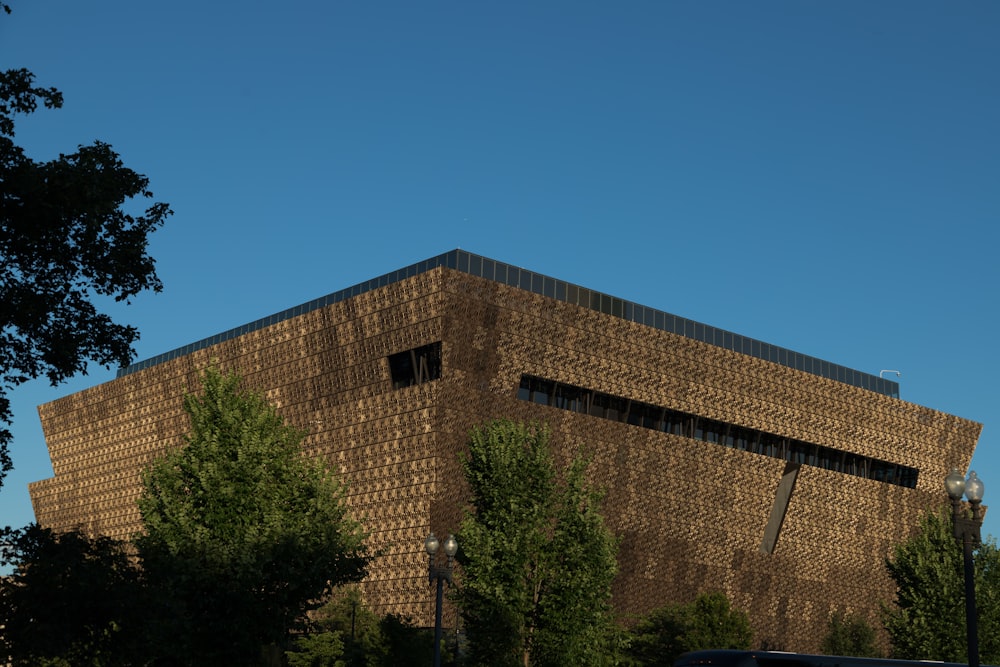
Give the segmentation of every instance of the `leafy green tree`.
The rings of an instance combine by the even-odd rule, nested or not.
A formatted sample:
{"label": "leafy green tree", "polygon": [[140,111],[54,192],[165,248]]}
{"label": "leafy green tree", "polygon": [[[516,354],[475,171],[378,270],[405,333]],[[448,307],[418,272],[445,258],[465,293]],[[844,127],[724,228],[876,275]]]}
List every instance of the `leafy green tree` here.
{"label": "leafy green tree", "polygon": [[640,663],[651,667],[669,667],[680,654],[690,651],[708,649],[748,649],[752,640],[752,632],[747,614],[732,608],[729,599],[720,591],[700,595],[690,604],[671,605],[655,610],[639,622],[634,629],[630,652],[632,657]]}
{"label": "leafy green tree", "polygon": [[10,664],[36,667],[40,665],[129,665],[141,650],[139,619],[143,608],[139,572],[128,555],[127,545],[105,537],[92,538],[78,532],[56,533],[33,524],[21,529],[5,529],[0,537],[0,565],[15,567],[11,576],[0,578],[0,655],[10,658]]}
{"label": "leafy green tree", "polygon": [[344,500],[344,489],[325,463],[304,457],[300,444],[304,434],[288,425],[261,396],[241,389],[241,378],[234,373],[224,374],[214,367],[203,373],[201,395],[187,394],[183,405],[192,423],[183,445],[152,464],[143,474],[143,492],[138,502],[145,531],[136,540],[146,575],[165,608],[163,629],[174,661],[181,664],[253,664],[260,661],[262,646],[286,647],[289,632],[304,625],[307,611],[315,608],[334,586],[362,579],[368,562],[361,526],[349,517]]}
{"label": "leafy green tree", "polygon": [[343,660],[344,650],[344,643],[340,632],[332,631],[323,631],[306,634],[294,640],[294,650],[286,651],[285,655],[288,667],[349,667],[348,663]]}
{"label": "leafy green tree", "polygon": [[821,650],[825,655],[838,656],[881,657],[881,652],[878,648],[876,641],[876,630],[861,616],[847,615],[841,612],[835,612],[831,617],[828,624],[828,631],[822,643]]}
{"label": "leafy green tree", "polygon": [[[127,365],[133,357],[132,344],[139,338],[136,328],[116,323],[95,305],[95,296],[127,301],[144,290],[161,291],[153,260],[146,253],[148,235],[160,227],[171,212],[166,203],[153,203],[140,215],[129,214],[126,207],[134,198],[152,198],[148,179],[126,167],[107,143],[97,142],[51,161],[35,162],[14,141],[16,115],[34,113],[40,104],[47,108],[61,108],[64,99],[57,89],[35,86],[33,73],[25,69],[0,70],[0,423],[10,425],[13,417],[8,396],[10,390],[30,380],[45,376],[54,386],[76,373],[85,373],[88,363]],[[0,484],[12,465],[8,450],[12,435],[8,428],[0,428]]]}
{"label": "leafy green tree", "polygon": [[578,455],[564,470],[557,470],[549,444],[549,429],[541,425],[499,420],[472,430],[463,466],[471,492],[471,508],[461,526],[459,559],[463,569],[462,584],[457,595],[469,641],[469,656],[473,665],[600,665],[613,641],[615,631],[610,603],[610,587],[617,570],[617,541],[605,525],[600,510],[601,494],[586,482],[587,461]]}
{"label": "leafy green tree", "polygon": [[347,667],[377,667],[384,662],[387,651],[382,635],[378,616],[363,604],[357,588],[350,588],[337,595],[314,613],[316,627],[327,633],[337,633],[344,641],[344,661]]}
{"label": "leafy green tree", "polygon": [[[895,657],[907,659],[966,662],[967,646],[965,616],[964,567],[962,547],[954,538],[949,508],[940,512],[928,513],[922,518],[919,531],[910,539],[896,546],[886,566],[897,587],[896,600],[884,608],[883,623],[890,637]],[[977,550],[975,556],[975,582],[978,616],[980,660],[984,663],[998,664],[1000,658],[1000,605],[1000,553],[994,541],[987,539]]]}
{"label": "leafy green tree", "polygon": [[296,640],[292,651],[287,652],[290,665],[317,665],[338,664],[344,667],[422,667],[433,661],[433,634],[425,628],[416,627],[410,619],[394,614],[389,614],[380,618],[362,602],[357,589],[348,587],[341,595],[339,590],[331,600],[314,612],[311,630]]}

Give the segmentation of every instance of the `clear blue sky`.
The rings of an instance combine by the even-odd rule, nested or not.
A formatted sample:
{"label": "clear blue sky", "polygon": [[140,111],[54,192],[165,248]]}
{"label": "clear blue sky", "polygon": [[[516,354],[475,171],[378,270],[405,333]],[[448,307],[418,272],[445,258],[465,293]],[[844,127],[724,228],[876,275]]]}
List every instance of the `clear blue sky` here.
{"label": "clear blue sky", "polygon": [[[40,112],[19,124],[18,140],[39,160],[97,139],[112,143],[129,166],[150,177],[157,197],[170,202],[176,214],[151,242],[165,290],[115,312],[142,331],[137,358],[146,358],[457,247],[871,373],[899,369],[902,398],[986,424],[973,464],[986,484],[986,501],[1000,497],[998,311],[1000,214],[1000,3],[990,0],[949,3],[919,0],[842,1],[416,2],[178,2],[10,0],[15,14],[0,18],[0,67],[27,67],[66,95],[65,109]],[[112,378],[115,372],[94,367],[90,375],[53,390],[40,382],[16,390],[15,470],[0,491],[0,524],[21,525],[33,519],[26,484],[52,475],[35,406]],[[987,533],[1000,531],[995,515],[987,520]]]}

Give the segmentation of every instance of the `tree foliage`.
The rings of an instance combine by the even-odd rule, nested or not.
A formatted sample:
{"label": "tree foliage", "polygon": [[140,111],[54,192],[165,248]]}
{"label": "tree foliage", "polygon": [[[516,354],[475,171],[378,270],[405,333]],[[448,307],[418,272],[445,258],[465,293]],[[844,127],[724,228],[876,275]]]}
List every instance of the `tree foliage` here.
{"label": "tree foliage", "polygon": [[[427,629],[416,627],[409,618],[391,614],[380,617],[364,604],[356,587],[349,587],[337,593],[312,615],[314,621],[308,634],[296,641],[294,650],[287,653],[290,659],[306,665],[328,662],[334,657],[333,645],[339,644],[340,649],[335,658],[346,667],[421,667],[431,663],[433,655],[433,633]],[[444,665],[449,663],[447,654]]]}
{"label": "tree foliage", "polygon": [[[964,567],[962,546],[955,540],[949,510],[927,514],[922,518],[919,531],[910,539],[896,546],[893,555],[885,564],[897,587],[895,603],[885,606],[883,623],[890,637],[895,657],[907,659],[966,662],[967,640],[965,616]],[[985,663],[1000,664],[1000,608],[1000,554],[994,541],[986,540],[977,550],[975,556],[975,586],[978,614],[980,660]]]}
{"label": "tree foliage", "polygon": [[344,649],[343,654],[346,667],[379,667],[385,660],[387,650],[381,633],[380,620],[377,615],[364,605],[357,588],[349,588],[336,595],[315,613],[315,625],[328,634],[337,634],[343,639]]}
{"label": "tree foliage", "polygon": [[18,530],[4,529],[0,544],[0,565],[15,567],[11,576],[0,578],[0,642],[3,657],[10,657],[11,665],[128,665],[141,650],[139,619],[143,610],[139,571],[130,558],[125,544],[106,537],[92,538],[78,532],[58,534],[34,524]]}
{"label": "tree foliage", "polygon": [[699,595],[692,603],[666,606],[652,612],[640,621],[633,630],[630,655],[641,664],[653,667],[669,667],[680,654],[691,651],[709,649],[749,649],[752,638],[752,632],[747,614],[732,608],[729,600],[721,591]]}
{"label": "tree foliage", "polygon": [[168,453],[145,471],[139,506],[145,532],[136,538],[142,562],[152,585],[160,590],[167,617],[174,619],[163,628],[174,640],[172,651],[194,664],[254,664],[262,645],[285,646],[289,630],[303,625],[305,617],[334,586],[363,578],[368,561],[360,525],[348,516],[342,485],[322,462],[306,458],[300,450],[303,433],[285,424],[274,408],[258,395],[241,389],[241,377],[210,368],[202,376],[202,394],[185,396],[184,407],[192,424],[183,446]]}
{"label": "tree foliage", "polygon": [[463,466],[471,492],[470,510],[461,526],[459,559],[464,571],[458,597],[469,641],[469,656],[473,665],[599,665],[614,634],[609,588],[616,573],[617,540],[605,526],[600,510],[601,494],[586,482],[587,460],[577,455],[564,470],[557,470],[550,447],[548,427],[500,420],[472,430]]}
{"label": "tree foliage", "polygon": [[323,631],[306,634],[294,640],[294,650],[285,651],[286,660],[289,667],[349,667],[348,663],[343,660],[345,649],[341,632]]}
{"label": "tree foliage", "polygon": [[836,612],[832,614],[828,624],[828,631],[821,645],[821,650],[825,655],[838,656],[881,657],[881,652],[877,647],[875,629],[863,617]]}
{"label": "tree foliage", "polygon": [[[99,297],[125,302],[144,290],[161,291],[153,260],[146,252],[148,235],[160,227],[171,212],[166,203],[152,203],[141,215],[128,213],[131,199],[152,197],[147,178],[126,167],[108,143],[96,142],[50,161],[36,162],[15,143],[15,117],[35,112],[39,107],[60,108],[64,99],[57,89],[35,86],[33,73],[23,68],[0,71],[0,422],[9,426],[12,420],[8,391],[29,380],[44,376],[54,385],[77,373],[86,373],[88,363],[127,365],[133,357],[132,344],[139,338],[136,328],[116,323],[95,305]],[[0,482],[12,466],[8,450],[12,436],[8,428],[0,428]]]}
{"label": "tree foliage", "polygon": [[[387,614],[380,619],[379,628],[385,650],[382,667],[423,667],[431,663],[433,659],[434,637],[433,630],[417,627],[409,617],[396,614]],[[442,656],[443,664],[448,665],[449,659],[454,660],[454,652],[450,649],[454,646],[445,641]]]}

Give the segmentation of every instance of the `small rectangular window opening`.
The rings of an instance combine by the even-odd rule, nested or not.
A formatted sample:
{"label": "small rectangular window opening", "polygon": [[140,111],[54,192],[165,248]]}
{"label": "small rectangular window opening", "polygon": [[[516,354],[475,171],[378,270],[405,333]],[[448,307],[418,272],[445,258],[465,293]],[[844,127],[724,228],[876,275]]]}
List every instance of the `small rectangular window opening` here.
{"label": "small rectangular window opening", "polygon": [[394,389],[399,389],[434,380],[440,379],[442,368],[441,342],[434,343],[391,355],[388,358]]}

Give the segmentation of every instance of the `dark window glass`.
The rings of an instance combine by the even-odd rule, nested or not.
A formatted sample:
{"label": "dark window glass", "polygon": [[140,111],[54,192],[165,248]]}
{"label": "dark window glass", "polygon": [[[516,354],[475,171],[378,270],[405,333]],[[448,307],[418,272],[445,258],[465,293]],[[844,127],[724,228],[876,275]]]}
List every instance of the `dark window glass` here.
{"label": "dark window glass", "polygon": [[522,376],[517,396],[519,400],[530,401],[530,379],[526,376]]}
{"label": "dark window glass", "polygon": [[603,400],[604,395],[595,393],[591,397],[591,401],[589,410],[589,414],[596,417],[604,418],[606,415],[606,407]]}
{"label": "dark window glass", "polygon": [[874,460],[869,463],[869,478],[878,481],[889,482],[894,476],[894,466],[881,461]]}
{"label": "dark window glass", "polygon": [[754,451],[757,446],[757,432],[752,430],[738,427],[735,427],[730,431],[734,433],[733,448],[744,451]]}
{"label": "dark window glass", "polygon": [[[615,421],[619,421],[624,420],[627,409],[627,403],[626,399],[621,398],[599,393],[595,393],[592,398],[593,404],[591,414]],[[598,412],[595,414],[595,407]]]}
{"label": "dark window glass", "polygon": [[798,441],[792,441],[789,445],[789,455],[788,460],[795,463],[810,465],[815,465],[816,461],[816,456],[815,454],[816,446],[811,444]]}
{"label": "dark window glass", "polygon": [[898,469],[899,475],[898,484],[908,488],[916,488],[918,475],[916,469],[904,466],[899,466]]}
{"label": "dark window glass", "polygon": [[587,396],[589,392],[581,388],[565,385],[557,385],[555,392],[555,399],[554,406],[559,408],[577,412],[585,412],[587,404]]}
{"label": "dark window glass", "polygon": [[643,426],[642,420],[644,409],[644,405],[636,402],[633,402],[630,406],[627,419],[627,423],[638,426]]}
{"label": "dark window glass", "polygon": [[685,416],[681,413],[674,412],[669,410],[665,412],[662,424],[662,430],[665,432],[677,435],[683,435],[685,428]]}
{"label": "dark window glass", "polygon": [[429,381],[440,379],[442,370],[441,349],[441,342],[431,344],[394,354],[388,357],[394,389],[398,389]]}
{"label": "dark window glass", "polygon": [[539,378],[532,378],[531,385],[531,391],[530,400],[535,403],[543,405],[548,405],[552,404],[552,399],[555,388],[555,383],[551,381]]}
{"label": "dark window glass", "polygon": [[[560,385],[550,380],[523,375],[517,394],[519,399],[569,410],[700,440],[801,464],[810,465],[911,488],[916,488],[919,470],[873,459],[802,441],[789,440],[780,436],[704,418],[571,385]],[[418,376],[413,368],[427,365],[427,372],[420,371],[420,378],[437,379],[440,375],[440,342],[390,357],[394,382],[399,381],[401,386],[418,383]],[[437,363],[427,363],[436,355]]]}
{"label": "dark window glass", "polygon": [[654,406],[648,406],[648,410],[643,417],[643,426],[650,429],[659,430],[661,426],[663,410]]}
{"label": "dark window glass", "polygon": [[770,434],[762,433],[757,443],[757,453],[776,458],[784,458],[784,440],[778,436]]}
{"label": "dark window glass", "polygon": [[844,473],[862,477],[867,477],[867,468],[865,464],[866,460],[862,457],[851,453],[844,453],[843,462],[843,471]]}
{"label": "dark window glass", "polygon": [[638,402],[632,402],[629,411],[628,419],[630,423],[644,427],[649,429],[660,430],[660,423],[663,410],[655,406]]}
{"label": "dark window glass", "polygon": [[843,453],[827,447],[818,447],[816,466],[829,470],[841,471],[841,462],[843,457]]}
{"label": "dark window glass", "polygon": [[714,443],[719,443],[722,439],[724,435],[725,427],[722,423],[711,420],[700,420],[702,423],[702,439],[707,442]]}

